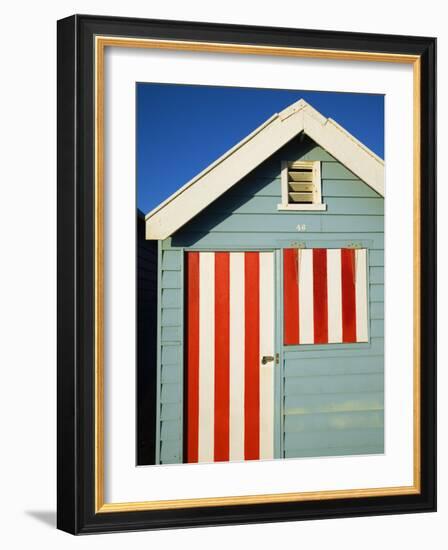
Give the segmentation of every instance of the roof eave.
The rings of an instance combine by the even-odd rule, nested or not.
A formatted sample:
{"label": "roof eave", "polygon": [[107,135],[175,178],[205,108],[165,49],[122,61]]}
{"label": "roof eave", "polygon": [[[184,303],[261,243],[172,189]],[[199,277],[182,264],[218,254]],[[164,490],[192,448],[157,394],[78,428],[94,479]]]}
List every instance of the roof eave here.
{"label": "roof eave", "polygon": [[304,101],[300,100],[285,109],[280,113],[274,115],[153,210],[146,215],[146,239],[162,240],[170,236],[235,184],[302,131],[327,151],[379,194],[384,197],[384,162],[376,155],[332,119],[323,117],[320,113]]}

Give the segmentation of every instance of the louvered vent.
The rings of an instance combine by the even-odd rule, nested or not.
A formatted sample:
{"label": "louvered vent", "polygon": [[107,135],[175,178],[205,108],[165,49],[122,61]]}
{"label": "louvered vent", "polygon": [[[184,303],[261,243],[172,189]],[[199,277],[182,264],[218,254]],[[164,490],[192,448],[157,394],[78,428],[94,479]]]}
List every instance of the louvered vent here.
{"label": "louvered vent", "polygon": [[321,165],[320,161],[289,160],[281,160],[281,195],[282,203],[277,205],[277,210],[300,211],[326,211],[326,206],[322,201],[321,178]]}
{"label": "louvered vent", "polygon": [[315,186],[313,182],[313,168],[309,163],[299,162],[290,162],[288,165],[288,204],[312,204],[315,200]]}

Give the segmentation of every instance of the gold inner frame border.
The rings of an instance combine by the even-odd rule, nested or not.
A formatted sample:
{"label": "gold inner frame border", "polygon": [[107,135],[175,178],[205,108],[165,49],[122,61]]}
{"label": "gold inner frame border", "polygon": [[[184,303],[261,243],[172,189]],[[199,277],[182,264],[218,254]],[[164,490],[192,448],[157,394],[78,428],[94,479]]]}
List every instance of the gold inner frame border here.
{"label": "gold inner frame border", "polygon": [[[421,110],[420,92],[421,86],[421,56],[384,53],[313,49],[204,42],[96,36],[94,44],[95,74],[95,269],[95,355],[94,359],[95,401],[95,458],[94,462],[95,492],[95,513],[121,512],[268,503],[291,502],[406,495],[421,493],[421,444],[420,401],[421,397],[420,380],[420,286],[421,258],[420,180],[421,148],[420,140]],[[413,64],[413,216],[414,226],[413,241],[413,297],[414,301],[413,350],[413,485],[390,487],[250,495],[133,502],[105,503],[104,498],[104,278],[104,59],[106,47],[138,48],[201,52],[310,58],[315,59],[398,63]]]}

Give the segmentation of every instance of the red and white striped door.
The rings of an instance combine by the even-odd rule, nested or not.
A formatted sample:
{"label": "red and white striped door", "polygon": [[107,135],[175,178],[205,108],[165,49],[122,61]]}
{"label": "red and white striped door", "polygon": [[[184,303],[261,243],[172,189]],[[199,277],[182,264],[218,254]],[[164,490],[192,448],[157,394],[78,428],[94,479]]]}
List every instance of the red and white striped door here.
{"label": "red and white striped door", "polygon": [[[187,312],[186,349],[187,419],[186,424],[187,462],[235,461],[274,458],[274,375],[275,361],[274,325],[275,315],[274,292],[274,252],[186,252],[186,304]],[[269,361],[262,363],[263,356]]]}
{"label": "red and white striped door", "polygon": [[368,342],[367,287],[367,259],[366,249],[285,249],[283,253],[284,345],[342,343]]}

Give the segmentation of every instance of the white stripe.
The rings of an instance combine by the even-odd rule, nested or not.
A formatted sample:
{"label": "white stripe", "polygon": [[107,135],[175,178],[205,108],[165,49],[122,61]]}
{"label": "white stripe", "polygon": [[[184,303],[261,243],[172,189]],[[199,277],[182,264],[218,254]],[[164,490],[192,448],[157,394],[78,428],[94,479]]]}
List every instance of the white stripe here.
{"label": "white stripe", "polygon": [[355,251],[355,268],[356,270],[355,274],[356,287],[356,333],[358,342],[364,342],[368,341],[367,314],[367,284],[366,249],[360,249]]}
{"label": "white stripe", "polygon": [[213,462],[214,458],[214,326],[215,306],[214,291],[215,253],[199,253],[199,373],[199,409],[198,462]]}
{"label": "white stripe", "polygon": [[327,290],[328,312],[328,339],[329,343],[342,343],[342,298],[341,265],[341,249],[327,249]]}
{"label": "white stripe", "polygon": [[275,362],[269,362],[263,366],[261,363],[262,356],[275,356],[274,337],[274,258],[272,252],[260,253],[260,371],[260,459],[273,459],[274,429],[274,374]]}
{"label": "white stripe", "polygon": [[245,351],[244,302],[244,253],[230,253],[230,327],[229,358],[230,393],[229,446],[229,457],[230,461],[244,460],[244,370],[245,366],[244,357]]}
{"label": "white stripe", "polygon": [[313,249],[299,249],[298,253],[299,275],[299,324],[300,344],[310,344],[314,343],[314,315],[313,292]]}

